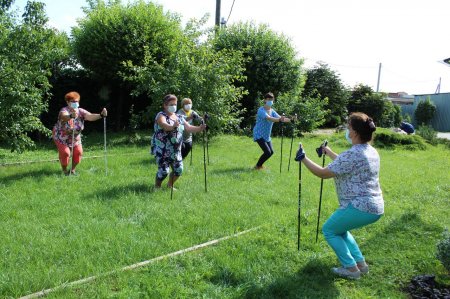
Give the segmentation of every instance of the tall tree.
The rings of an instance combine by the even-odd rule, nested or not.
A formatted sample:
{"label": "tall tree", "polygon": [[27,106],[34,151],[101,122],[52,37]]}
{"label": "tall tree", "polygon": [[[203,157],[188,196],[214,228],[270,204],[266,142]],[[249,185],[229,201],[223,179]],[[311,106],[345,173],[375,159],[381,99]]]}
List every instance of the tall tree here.
{"label": "tall tree", "polygon": [[116,128],[120,130],[124,125],[123,118],[132,106],[130,93],[136,86],[130,85],[130,81],[123,80],[122,72],[126,72],[126,63],[130,63],[136,66],[144,66],[146,57],[151,57],[158,63],[162,63],[178,49],[182,33],[179,20],[176,16],[164,12],[161,6],[141,0],[124,6],[120,1],[110,1],[106,4],[103,0],[92,1],[88,1],[89,7],[85,9],[86,17],[80,20],[78,26],[73,29],[73,45],[76,56],[83,67],[92,72],[94,78],[104,83],[111,92],[110,100],[112,111],[111,115],[115,120]]}
{"label": "tall tree", "polygon": [[201,29],[205,22],[205,18],[198,22],[194,21],[189,22],[185,28],[183,37],[176,51],[172,52],[164,61],[158,61],[151,53],[147,52],[144,66],[135,66],[129,63],[126,78],[135,82],[137,87],[135,91],[138,94],[145,94],[153,100],[141,120],[146,123],[152,122],[156,112],[161,110],[161,101],[164,95],[170,92],[176,94],[180,98],[187,97],[192,98],[196,110],[202,113],[207,112],[211,117],[208,124],[214,133],[226,131],[230,132],[237,128],[240,120],[238,116],[240,107],[239,101],[242,96],[242,88],[237,87],[232,84],[242,80],[243,62],[242,53],[238,51],[232,51],[225,49],[216,52],[208,40],[202,42],[200,38],[203,32]]}
{"label": "tall tree", "polygon": [[299,88],[303,83],[302,67],[303,61],[297,58],[297,54],[289,39],[284,35],[275,33],[265,24],[257,26],[252,23],[239,23],[228,27],[218,30],[214,41],[217,50],[226,49],[242,51],[245,61],[245,66],[244,75],[246,78],[245,82],[236,83],[237,86],[242,87],[249,93],[243,97],[242,101],[244,121],[242,125],[247,126],[253,124],[257,108],[263,95],[267,92],[272,91],[277,98],[280,94],[301,90]]}
{"label": "tall tree", "polygon": [[343,123],[348,113],[346,107],[350,96],[350,92],[343,84],[337,73],[329,68],[327,64],[320,63],[316,66],[306,71],[307,77],[302,95],[306,98],[311,97],[318,97],[323,99],[327,99],[327,103],[323,106],[327,112],[325,118],[325,126],[334,127]]}
{"label": "tall tree", "polygon": [[0,67],[0,128],[0,141],[16,151],[22,151],[35,145],[28,133],[36,131],[50,136],[50,131],[42,124],[39,117],[47,108],[50,84],[48,79],[55,64],[68,54],[68,41],[67,36],[46,27],[47,18],[44,11],[45,5],[39,2],[29,1],[25,9],[22,20],[8,10],[10,3],[3,1],[0,16]]}

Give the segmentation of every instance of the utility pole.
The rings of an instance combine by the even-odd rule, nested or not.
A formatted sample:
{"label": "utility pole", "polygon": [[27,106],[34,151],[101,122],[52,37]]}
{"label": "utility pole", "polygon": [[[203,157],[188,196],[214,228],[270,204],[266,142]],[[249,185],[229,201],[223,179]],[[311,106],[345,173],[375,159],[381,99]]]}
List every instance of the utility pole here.
{"label": "utility pole", "polygon": [[379,64],[378,79],[377,83],[377,87],[376,92],[379,92],[380,79],[381,73],[381,68],[382,64],[380,62]]}
{"label": "utility pole", "polygon": [[220,27],[220,23],[221,7],[221,0],[216,0],[216,7],[215,24],[216,28],[219,28]]}

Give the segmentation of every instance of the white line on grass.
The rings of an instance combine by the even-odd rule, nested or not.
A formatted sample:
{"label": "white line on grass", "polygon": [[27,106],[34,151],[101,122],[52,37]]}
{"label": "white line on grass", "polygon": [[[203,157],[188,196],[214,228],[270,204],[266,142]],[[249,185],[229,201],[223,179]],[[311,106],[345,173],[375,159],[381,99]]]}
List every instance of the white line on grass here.
{"label": "white line on grass", "polygon": [[[13,166],[27,164],[38,163],[55,162],[59,162],[59,159],[49,159],[47,160],[38,160],[13,162],[1,163],[0,166]],[[116,154],[110,154],[106,155],[107,157],[120,156],[127,156],[143,154],[140,152],[132,152],[134,153]],[[83,156],[83,160],[85,159],[89,159],[102,158],[105,156],[103,155],[96,155],[92,156]],[[148,155],[148,152],[144,152],[147,153]]]}
{"label": "white line on grass", "polygon": [[83,284],[90,282],[98,278],[108,276],[117,273],[125,271],[132,270],[143,267],[161,260],[167,258],[179,255],[213,245],[231,238],[237,237],[258,229],[262,226],[258,226],[250,229],[217,239],[213,240],[171,253],[148,260],[124,267],[118,270],[112,271],[94,276],[89,277],[75,281],[62,284],[62,285],[49,289],[44,290],[28,295],[18,298],[21,299],[27,299],[43,297],[50,293],[61,289]]}

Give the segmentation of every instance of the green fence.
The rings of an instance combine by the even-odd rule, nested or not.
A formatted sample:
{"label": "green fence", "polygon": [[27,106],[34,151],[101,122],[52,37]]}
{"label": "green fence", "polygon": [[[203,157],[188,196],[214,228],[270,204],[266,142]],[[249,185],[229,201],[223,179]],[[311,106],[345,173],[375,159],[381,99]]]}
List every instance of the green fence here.
{"label": "green fence", "polygon": [[410,114],[411,118],[414,126],[417,127],[419,124],[416,123],[414,117],[414,112],[419,102],[425,100],[429,97],[431,101],[436,107],[436,113],[431,123],[432,127],[437,131],[442,132],[450,132],[450,93],[443,93],[439,94],[435,94],[415,95],[414,101],[413,105],[402,105],[401,108],[402,115]]}

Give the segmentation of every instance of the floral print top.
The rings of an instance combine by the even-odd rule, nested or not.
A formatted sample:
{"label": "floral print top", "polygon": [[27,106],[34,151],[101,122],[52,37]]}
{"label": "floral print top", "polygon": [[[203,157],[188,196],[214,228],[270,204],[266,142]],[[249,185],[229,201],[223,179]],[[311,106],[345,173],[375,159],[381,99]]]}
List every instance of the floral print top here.
{"label": "floral print top", "polygon": [[[81,145],[81,132],[84,128],[84,123],[85,115],[89,112],[86,110],[78,107],[78,113],[76,118],[72,119],[72,118],[68,121],[63,123],[58,116],[58,120],[53,129],[53,139],[58,142],[69,147],[72,146],[72,133],[74,133],[74,146]],[[70,107],[65,107],[60,110],[59,116],[63,112],[70,114]]]}
{"label": "floral print top", "polygon": [[328,165],[328,169],[332,171],[335,175],[335,182],[340,208],[345,208],[350,204],[355,208],[364,212],[380,215],[384,213],[384,203],[379,181],[380,159],[377,151],[370,144],[356,144],[350,149],[337,156],[335,160]]}
{"label": "floral print top", "polygon": [[170,118],[169,115],[164,112],[159,112],[155,118],[154,133],[152,137],[151,152],[154,156],[160,157],[164,159],[169,159],[173,161],[182,161],[181,152],[181,145],[183,141],[184,123],[184,117],[180,115],[176,114],[177,120],[180,124],[177,130],[167,132],[163,130],[163,128],[158,125],[157,120],[161,114],[163,115],[169,125],[173,125],[175,121]]}

